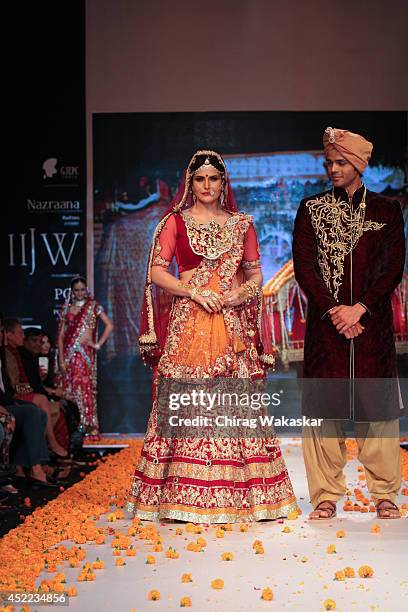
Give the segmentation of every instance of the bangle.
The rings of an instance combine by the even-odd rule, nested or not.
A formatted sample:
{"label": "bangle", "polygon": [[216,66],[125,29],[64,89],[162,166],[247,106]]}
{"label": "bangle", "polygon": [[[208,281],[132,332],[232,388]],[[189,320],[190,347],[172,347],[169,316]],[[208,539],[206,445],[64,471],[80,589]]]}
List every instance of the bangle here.
{"label": "bangle", "polygon": [[192,289],[191,286],[180,281],[179,282],[179,286],[180,288],[185,289],[191,292],[189,296],[184,296],[187,297],[192,297],[192,294],[194,290],[194,287],[192,291]]}
{"label": "bangle", "polygon": [[246,293],[246,297],[243,303],[247,303],[252,301],[255,297],[259,295],[259,289],[255,282],[256,281],[248,281],[242,285],[242,287],[245,291]]}

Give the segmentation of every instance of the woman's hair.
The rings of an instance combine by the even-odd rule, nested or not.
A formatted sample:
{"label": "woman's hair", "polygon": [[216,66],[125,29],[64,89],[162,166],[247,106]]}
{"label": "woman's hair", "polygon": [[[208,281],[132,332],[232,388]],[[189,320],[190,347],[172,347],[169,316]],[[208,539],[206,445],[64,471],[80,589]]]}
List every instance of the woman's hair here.
{"label": "woman's hair", "polygon": [[53,347],[53,340],[51,336],[45,331],[42,331],[42,335],[43,339],[45,337],[47,338],[49,343],[50,343],[51,347]]}
{"label": "woman's hair", "polygon": [[72,291],[74,288],[74,286],[80,282],[87,286],[87,282],[85,278],[82,276],[75,276],[71,281],[70,287]]}
{"label": "woman's hair", "polygon": [[217,156],[209,154],[203,154],[197,156],[191,164],[189,169],[192,173],[199,169],[204,163],[207,159],[209,160],[211,165],[214,167],[223,175],[225,174],[225,170],[221,162]]}

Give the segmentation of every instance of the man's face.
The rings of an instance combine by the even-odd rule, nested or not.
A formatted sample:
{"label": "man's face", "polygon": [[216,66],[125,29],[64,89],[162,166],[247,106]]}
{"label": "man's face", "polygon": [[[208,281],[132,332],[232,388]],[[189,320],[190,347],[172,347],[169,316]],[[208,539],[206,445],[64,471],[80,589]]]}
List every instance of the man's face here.
{"label": "man's face", "polygon": [[326,166],[329,177],[334,187],[340,187],[346,189],[355,182],[360,180],[360,175],[353,165],[336,151],[333,150],[326,154]]}
{"label": "man's face", "polygon": [[31,353],[35,355],[36,355],[40,354],[42,343],[41,341],[42,337],[41,335],[37,336],[30,336],[26,338],[25,337],[24,344],[25,348]]}
{"label": "man's face", "polygon": [[7,343],[15,347],[23,346],[24,342],[24,332],[22,327],[21,324],[17,324],[12,331],[10,331],[6,332],[6,335]]}

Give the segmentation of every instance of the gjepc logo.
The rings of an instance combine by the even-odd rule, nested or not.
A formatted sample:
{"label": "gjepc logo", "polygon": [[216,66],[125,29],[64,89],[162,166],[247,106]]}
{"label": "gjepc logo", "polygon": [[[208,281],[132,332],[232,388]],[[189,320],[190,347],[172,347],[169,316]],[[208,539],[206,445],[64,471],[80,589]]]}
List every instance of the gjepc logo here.
{"label": "gjepc logo", "polygon": [[51,185],[56,183],[54,182],[63,181],[64,185],[70,184],[71,186],[75,185],[75,181],[79,179],[79,165],[60,165],[57,158],[52,157],[45,160],[42,165],[43,175],[42,177],[44,182],[48,183]]}
{"label": "gjepc logo", "polygon": [[58,171],[56,167],[58,161],[57,158],[49,158],[43,163],[42,168],[44,172],[43,177],[44,179],[51,178],[55,175]]}

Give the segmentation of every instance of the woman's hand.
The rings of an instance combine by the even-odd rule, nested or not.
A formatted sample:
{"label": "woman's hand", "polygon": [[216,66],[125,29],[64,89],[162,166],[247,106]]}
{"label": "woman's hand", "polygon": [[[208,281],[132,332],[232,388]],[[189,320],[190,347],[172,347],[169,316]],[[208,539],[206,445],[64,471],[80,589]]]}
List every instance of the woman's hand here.
{"label": "woman's hand", "polygon": [[217,293],[211,290],[207,289],[196,291],[193,290],[191,294],[191,299],[197,303],[205,309],[208,313],[219,312],[223,307],[223,298]]}
{"label": "woman's hand", "polygon": [[97,351],[101,348],[100,344],[98,343],[94,343],[93,341],[89,340],[83,343]]}
{"label": "woman's hand", "polygon": [[224,305],[228,307],[234,307],[239,305],[243,303],[247,296],[246,291],[242,287],[238,287],[231,290],[225,293],[223,297],[224,299]]}

